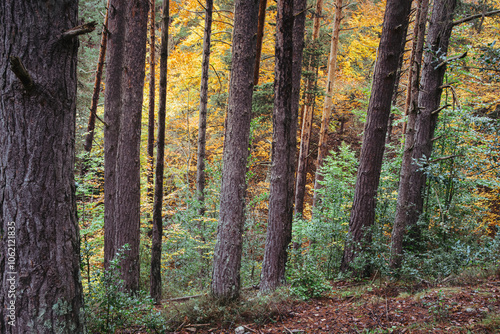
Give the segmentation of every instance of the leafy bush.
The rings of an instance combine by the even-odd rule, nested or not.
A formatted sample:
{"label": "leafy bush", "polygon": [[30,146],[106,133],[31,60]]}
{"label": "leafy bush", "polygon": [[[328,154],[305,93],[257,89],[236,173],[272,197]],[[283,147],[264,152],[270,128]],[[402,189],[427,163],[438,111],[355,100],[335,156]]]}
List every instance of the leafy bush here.
{"label": "leafy bush", "polygon": [[319,201],[313,212],[313,216],[310,221],[296,217],[293,226],[293,240],[294,244],[306,249],[310,262],[316,264],[318,270],[322,271],[326,278],[334,278],[339,268],[348,227],[350,210],[352,202],[357,162],[354,153],[347,144],[343,143],[337,152],[332,151],[330,155],[326,157],[321,171],[323,178],[321,182],[322,187],[318,191]]}
{"label": "leafy bush", "polygon": [[307,254],[305,256],[298,250],[293,253],[293,256],[290,262],[292,268],[288,272],[287,280],[290,285],[290,291],[295,295],[305,300],[321,297],[323,293],[331,290],[331,287],[325,276],[311,260]]}
{"label": "leafy bush", "polygon": [[155,310],[152,300],[147,297],[147,293],[142,291],[132,294],[124,291],[123,281],[120,277],[119,270],[121,261],[124,257],[124,252],[128,247],[126,245],[119,250],[114,258],[111,262],[108,270],[94,273],[88,291],[85,295],[85,299],[87,320],[87,327],[90,333],[114,333],[119,329],[123,329],[138,326],[146,330],[151,330],[155,332],[166,330],[163,317],[159,311]]}

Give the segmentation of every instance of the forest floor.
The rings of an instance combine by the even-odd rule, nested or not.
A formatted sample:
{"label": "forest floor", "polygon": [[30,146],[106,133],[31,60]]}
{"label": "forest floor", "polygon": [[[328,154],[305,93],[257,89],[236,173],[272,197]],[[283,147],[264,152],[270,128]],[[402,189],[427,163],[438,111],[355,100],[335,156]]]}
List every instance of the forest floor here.
{"label": "forest floor", "polygon": [[359,284],[344,282],[334,282],[332,291],[327,297],[288,304],[276,304],[275,316],[267,321],[255,323],[250,321],[246,323],[233,324],[231,329],[225,329],[212,324],[185,324],[174,333],[186,334],[199,333],[242,333],[342,333],[500,333],[500,271],[487,277],[478,275],[459,280],[446,280],[440,284],[431,285],[425,282],[410,286],[399,283],[390,283],[376,280]]}

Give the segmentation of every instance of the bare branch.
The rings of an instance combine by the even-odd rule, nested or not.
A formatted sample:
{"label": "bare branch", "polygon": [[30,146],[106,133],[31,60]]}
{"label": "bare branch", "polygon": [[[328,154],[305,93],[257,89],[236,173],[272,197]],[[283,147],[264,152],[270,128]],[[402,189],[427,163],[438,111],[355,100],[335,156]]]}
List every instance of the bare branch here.
{"label": "bare branch", "polygon": [[90,110],[95,116],[98,120],[104,124],[106,128],[110,126],[96,114],[96,111],[93,111],[91,108]]}
{"label": "bare branch", "polygon": [[451,106],[450,104],[447,104],[431,112],[431,115],[437,114],[438,113],[444,109],[445,109]]}
{"label": "bare branch", "polygon": [[452,25],[453,26],[459,25],[463,23],[471,21],[477,18],[493,16],[500,13],[500,10],[496,10],[490,12],[473,15],[459,20],[453,22]]}
{"label": "bare branch", "polygon": [[29,92],[33,89],[34,83],[31,77],[22,63],[19,57],[13,56],[11,56],[10,59],[11,69],[19,80],[20,80],[25,89]]}
{"label": "bare branch", "polygon": [[96,26],[97,26],[97,22],[93,21],[88,23],[87,23],[73,28],[61,34],[61,39],[66,40],[73,38],[80,35],[89,33],[95,30]]}
{"label": "bare branch", "polygon": [[451,62],[456,60],[461,59],[467,56],[467,52],[464,52],[464,53],[447,59],[442,62],[435,67],[435,69],[439,69],[438,68]]}
{"label": "bare branch", "polygon": [[435,141],[438,140],[444,136],[442,135],[435,137],[430,140],[433,142]]}
{"label": "bare branch", "polygon": [[451,155],[438,158],[431,160],[430,163],[434,163],[440,161],[451,159],[462,156],[463,155],[460,154],[456,155]]}

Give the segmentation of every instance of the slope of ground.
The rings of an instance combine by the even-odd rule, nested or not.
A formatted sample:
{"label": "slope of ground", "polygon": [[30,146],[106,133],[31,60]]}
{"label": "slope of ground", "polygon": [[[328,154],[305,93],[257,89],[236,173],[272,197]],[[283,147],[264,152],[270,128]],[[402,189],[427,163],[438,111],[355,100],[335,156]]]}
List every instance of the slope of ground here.
{"label": "slope of ground", "polygon": [[[276,316],[270,322],[262,324],[249,323],[234,325],[229,329],[224,329],[212,324],[187,324],[178,329],[176,333],[348,333],[500,333],[500,274],[486,278],[469,277],[467,284],[443,284],[435,286],[405,287],[392,283],[373,283],[356,286],[343,283],[336,283],[330,296],[305,302],[298,302],[282,309],[276,304]],[[417,287],[419,291],[412,294],[403,291],[410,291]]]}

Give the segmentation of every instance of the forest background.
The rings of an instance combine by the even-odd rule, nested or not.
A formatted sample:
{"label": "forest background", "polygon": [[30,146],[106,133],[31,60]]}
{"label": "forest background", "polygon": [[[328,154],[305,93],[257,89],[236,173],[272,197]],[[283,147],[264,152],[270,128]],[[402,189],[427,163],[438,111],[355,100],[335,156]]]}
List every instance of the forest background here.
{"label": "forest background", "polygon": [[[408,259],[405,275],[424,277],[449,275],[470,262],[472,239],[495,236],[498,223],[498,116],[499,52],[496,46],[500,24],[495,17],[487,17],[458,26],[453,32],[449,55],[466,52],[468,56],[450,63],[445,81],[453,87],[443,94],[443,104],[451,105],[441,113],[436,137],[434,162],[429,168],[425,213],[433,243],[428,252],[433,255],[421,265],[427,254],[415,254],[416,259]],[[164,295],[172,297],[204,291],[210,282],[210,269],[217,228],[225,117],[230,71],[233,4],[229,1],[215,1],[208,92],[206,213],[199,216],[195,182],[198,115],[205,8],[197,1],[171,2],[170,12],[165,168],[164,226],[162,268]],[[331,152],[323,169],[325,177],[321,203],[313,216],[313,193],[322,106],[327,75],[327,66],[335,7],[333,2],[326,1],[322,9],[318,39],[313,41],[311,37],[315,3],[309,3],[304,61],[303,81],[312,80],[312,91],[301,90],[301,109],[305,106],[304,96],[309,93],[314,95],[311,147],[307,162],[307,188],[303,215],[296,217],[293,227],[293,242],[295,247],[290,256],[289,275],[299,280],[306,270],[330,279],[337,277],[348,224],[357,164],[385,6],[384,1],[364,1],[344,4],[333,99],[334,111],[329,127],[328,147]],[[246,217],[243,238],[242,286],[258,285],[265,239],[271,158],[276,5],[271,3],[267,6],[259,81],[254,91],[250,151],[247,174]],[[392,126],[378,193],[374,259],[368,258],[382,274],[390,274],[387,254],[396,202],[404,116],[411,34],[409,36],[399,84],[392,108]],[[78,203],[82,240],[83,276],[86,283],[91,285],[91,277],[103,264],[103,123],[97,122],[91,157],[92,167],[78,182]],[[82,38],[79,59],[79,89],[77,113],[77,169],[86,158],[83,148],[101,36],[96,32]],[[146,290],[149,283],[149,267],[152,201],[147,196],[148,161],[147,156],[149,73],[151,69],[147,63],[144,92],[141,157],[142,174],[141,185],[141,286]],[[106,1],[80,1],[81,20],[103,22]],[[457,18],[497,9],[498,2],[460,2]],[[160,47],[160,21],[156,20],[155,49]],[[97,107],[97,115],[103,118],[103,103]],[[161,3],[157,2],[156,13],[161,12]],[[155,72],[159,75],[159,61]]]}
{"label": "forest background", "polygon": [[[405,243],[418,246],[407,248],[401,266],[391,266],[391,235],[397,204],[399,175],[404,147],[408,88],[411,84],[410,54],[417,9],[413,8],[392,104],[380,181],[371,240],[347,272],[341,268],[348,232],[358,165],[386,3],[368,0],[343,2],[332,97],[333,113],[327,125],[326,145],[329,153],[320,169],[317,162],[323,106],[328,78],[328,60],[337,1],[325,0],[320,8],[316,1],[307,3],[305,43],[300,94],[298,148],[304,139],[301,135],[308,110],[312,118],[309,151],[305,158],[305,196],[302,209],[294,217],[286,273],[287,282],[292,292],[303,298],[317,297],[329,288],[328,280],[343,279],[369,268],[370,275],[412,280],[442,280],[470,266],[499,262],[500,188],[498,169],[500,118],[500,50],[497,44],[500,30],[499,17],[484,15],[500,8],[498,0],[459,1],[454,17],[456,21],[476,14],[476,19],[456,25],[451,36],[439,119],[434,135],[432,156],[419,163],[427,178],[424,195],[424,209],[419,220],[425,231],[417,243],[407,239]],[[208,83],[206,156],[206,183],[204,203],[200,203],[196,186],[198,129],[205,9],[201,1],[172,1],[170,5],[166,118],[162,253],[161,258],[162,296],[168,298],[205,293],[210,286],[219,211],[226,115],[231,71],[231,51],[234,14],[232,0],[218,0],[214,2]],[[129,307],[135,297],[124,297],[119,277],[104,275],[104,113],[104,103],[99,102],[91,152],[84,147],[101,41],[101,28],[81,37],[78,58],[78,87],[76,133],[77,206],[81,240],[81,273],[86,302],[96,311],[89,313],[90,325],[101,331],[130,325],[126,319],[135,310]],[[241,272],[241,287],[259,286],[266,238],[272,158],[275,57],[276,3],[268,2],[266,8],[258,84],[254,87],[249,152],[246,174],[246,195]],[[148,291],[150,287],[150,268],[153,227],[152,172],[154,164],[148,154],[148,134],[157,130],[158,114],[152,124],[148,118],[148,106],[153,98],[156,112],[159,103],[160,61],[152,62],[151,47],[159,54],[161,43],[161,1],[153,2],[154,36],[148,40],[141,133],[140,268],[139,291]],[[81,0],[79,11],[82,22],[103,22],[106,15],[106,0]],[[152,326],[163,326],[151,315],[145,321]],[[105,72],[98,89],[102,95],[106,90]],[[106,270],[116,270],[119,262],[115,260]],[[106,312],[99,313],[104,301],[108,307]],[[317,172],[322,180],[315,186]],[[315,23],[319,30],[313,33]]]}

